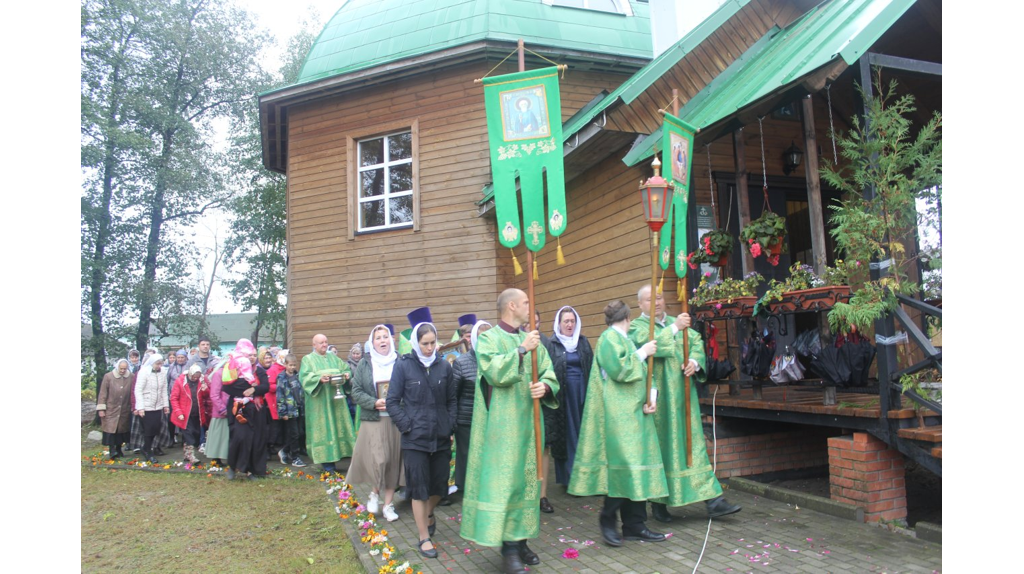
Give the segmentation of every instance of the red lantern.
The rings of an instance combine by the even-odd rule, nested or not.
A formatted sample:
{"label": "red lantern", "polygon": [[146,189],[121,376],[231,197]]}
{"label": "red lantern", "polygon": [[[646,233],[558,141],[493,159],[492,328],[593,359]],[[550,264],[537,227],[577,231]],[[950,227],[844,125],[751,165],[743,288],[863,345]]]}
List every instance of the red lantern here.
{"label": "red lantern", "polygon": [[659,171],[661,164],[656,156],[652,165],[655,175],[640,185],[640,190],[645,219],[651,230],[656,233],[660,231],[666,221],[671,203],[673,191],[670,183],[660,176]]}

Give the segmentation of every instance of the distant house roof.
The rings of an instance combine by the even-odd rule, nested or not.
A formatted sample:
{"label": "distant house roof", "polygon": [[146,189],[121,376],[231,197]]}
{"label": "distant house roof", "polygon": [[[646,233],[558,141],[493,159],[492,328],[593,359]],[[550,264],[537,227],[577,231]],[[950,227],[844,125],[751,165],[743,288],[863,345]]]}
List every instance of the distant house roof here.
{"label": "distant house roof", "polygon": [[[212,336],[223,343],[231,343],[243,338],[251,339],[256,313],[224,313],[207,315],[207,320]],[[163,347],[180,347],[195,344],[193,335],[181,335],[173,334],[161,337],[155,328],[151,327],[150,334],[153,344]],[[273,337],[274,333],[270,325],[264,324],[261,328],[259,339],[260,343],[280,343],[283,339],[283,331],[277,333],[277,337]]]}
{"label": "distant house roof", "polygon": [[434,52],[478,41],[491,40],[515,42],[521,37],[528,46],[560,48],[590,53],[599,53],[650,59],[652,52],[647,3],[630,1],[631,15],[550,5],[540,0],[347,0],[333,16],[314,43],[299,74],[299,84]]}

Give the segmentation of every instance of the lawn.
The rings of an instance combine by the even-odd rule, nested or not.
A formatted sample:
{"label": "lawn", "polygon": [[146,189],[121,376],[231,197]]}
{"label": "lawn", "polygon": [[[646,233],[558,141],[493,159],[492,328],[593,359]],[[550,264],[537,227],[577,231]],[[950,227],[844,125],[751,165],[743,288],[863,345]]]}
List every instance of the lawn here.
{"label": "lawn", "polygon": [[322,572],[364,572],[338,517],[319,482],[290,479],[263,479],[256,482],[230,481],[220,476],[192,475],[83,467],[81,478],[81,567],[83,572],[131,571]]}

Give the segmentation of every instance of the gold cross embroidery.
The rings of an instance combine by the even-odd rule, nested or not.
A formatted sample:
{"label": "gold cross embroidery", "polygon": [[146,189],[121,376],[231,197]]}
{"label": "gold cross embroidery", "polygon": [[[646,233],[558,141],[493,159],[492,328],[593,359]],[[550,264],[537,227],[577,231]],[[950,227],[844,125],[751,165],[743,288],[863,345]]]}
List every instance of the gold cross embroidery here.
{"label": "gold cross embroidery", "polygon": [[527,233],[533,236],[532,242],[534,246],[539,245],[539,234],[544,233],[544,228],[540,226],[537,221],[533,221],[527,229]]}

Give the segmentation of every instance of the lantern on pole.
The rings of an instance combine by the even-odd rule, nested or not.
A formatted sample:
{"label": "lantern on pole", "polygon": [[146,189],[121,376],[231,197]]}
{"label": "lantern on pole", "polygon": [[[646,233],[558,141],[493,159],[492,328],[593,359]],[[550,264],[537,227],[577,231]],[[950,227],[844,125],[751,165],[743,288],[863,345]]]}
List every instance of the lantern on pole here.
{"label": "lantern on pole", "polygon": [[[673,190],[671,184],[660,175],[661,163],[656,155],[652,165],[655,174],[645,182],[642,182],[639,189],[643,206],[645,219],[651,231],[652,241],[652,276],[650,296],[650,308],[648,312],[650,321],[649,340],[654,340],[655,320],[655,305],[657,294],[657,270],[659,247],[659,233],[667,219],[672,200]],[[650,407],[652,403],[651,398],[651,391],[653,371],[653,355],[648,358],[648,369],[646,385],[646,404]]]}

